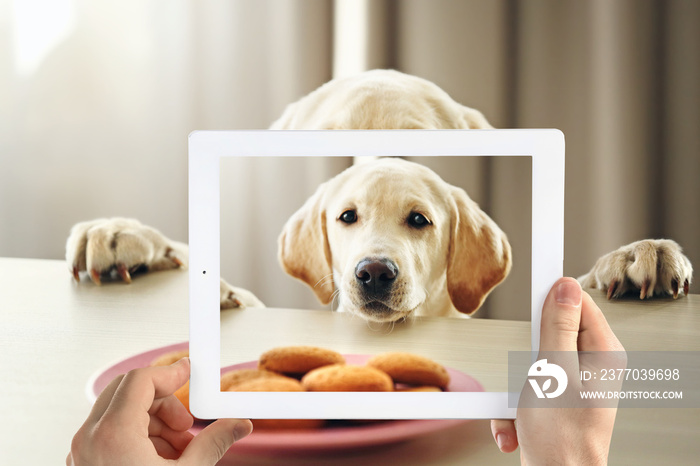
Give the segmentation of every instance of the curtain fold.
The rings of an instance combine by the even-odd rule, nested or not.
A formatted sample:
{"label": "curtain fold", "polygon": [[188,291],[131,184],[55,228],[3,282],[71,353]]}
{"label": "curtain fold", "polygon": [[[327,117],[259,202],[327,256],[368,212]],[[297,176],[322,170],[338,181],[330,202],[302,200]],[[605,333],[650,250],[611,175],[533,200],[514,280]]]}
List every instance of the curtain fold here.
{"label": "curtain fold", "polygon": [[[392,0],[385,6],[393,18],[387,28],[394,36],[384,65],[432,80],[445,89],[456,101],[482,110],[494,126],[523,128],[556,127],[566,135],[565,274],[575,276],[585,273],[599,256],[631,241],[652,237],[666,237],[678,240],[693,263],[700,263],[699,218],[700,188],[699,121],[700,56],[697,52],[700,3],[689,0],[593,0],[585,2],[570,0],[501,0],[486,2],[475,0]],[[497,192],[506,184],[528,182],[507,166],[484,165],[482,172],[487,191],[476,193],[493,217],[516,218],[523,208]],[[524,318],[516,309],[519,297],[496,298],[482,315],[492,317]]]}
{"label": "curtain fold", "polygon": [[[187,134],[196,129],[264,129],[292,102],[332,78],[332,0],[147,0],[92,2],[65,0],[0,0],[0,94],[3,98],[0,115],[0,256],[62,259],[69,228],[78,221],[115,216],[134,217],[177,240],[187,241]],[[235,211],[239,218],[225,217],[221,249],[236,258],[222,258],[222,276],[234,283],[242,276],[240,285],[261,290],[275,306],[313,307],[319,305],[303,284],[283,276],[275,257],[277,224],[261,227],[265,239],[244,237],[230,225],[245,218],[258,222],[256,211],[265,211],[276,221],[289,215],[288,203],[301,206],[308,192],[331,175],[323,166],[307,170],[281,163],[251,181],[245,171],[235,170],[224,180],[224,190],[237,186],[236,196],[223,200],[224,212]],[[55,22],[66,17],[59,35],[46,34],[43,11],[57,11]],[[18,39],[34,36],[45,41],[42,49]],[[303,179],[303,189],[292,189]]]}
{"label": "curtain fold", "polygon": [[[695,265],[700,264],[700,130],[700,53],[700,2],[689,0],[362,0],[361,24],[347,25],[337,0],[169,0],[91,2],[72,0],[0,0],[0,256],[60,258],[70,226],[79,220],[118,215],[138,218],[178,240],[187,240],[186,135],[194,129],[265,129],[291,103],[330,79],[347,58],[340,53],[339,41],[362,44],[360,68],[393,68],[432,80],[459,102],[481,110],[496,127],[557,127],[565,133],[567,146],[565,274],[577,276],[588,270],[599,255],[646,236],[677,239]],[[281,163],[254,180],[231,178],[230,183],[258,194],[246,198],[246,216],[265,208],[281,219],[287,212],[274,201],[277,192],[294,193],[284,200],[300,206],[309,190],[343,167],[332,164],[293,169]],[[503,224],[527,216],[523,206],[511,201],[503,186],[528,184],[520,169],[489,162],[465,172],[471,196]],[[519,288],[478,314],[484,317],[522,318],[523,287]],[[279,277],[291,306],[319,306],[303,284]],[[275,296],[264,273],[255,273],[242,283]],[[245,257],[266,257],[267,267],[278,267],[267,244],[256,244]],[[38,20],[42,7],[56,9],[50,29]],[[528,235],[516,227],[511,236],[515,244],[528,244]],[[223,274],[234,282],[240,268],[234,263]],[[42,35],[44,44],[26,40]]]}

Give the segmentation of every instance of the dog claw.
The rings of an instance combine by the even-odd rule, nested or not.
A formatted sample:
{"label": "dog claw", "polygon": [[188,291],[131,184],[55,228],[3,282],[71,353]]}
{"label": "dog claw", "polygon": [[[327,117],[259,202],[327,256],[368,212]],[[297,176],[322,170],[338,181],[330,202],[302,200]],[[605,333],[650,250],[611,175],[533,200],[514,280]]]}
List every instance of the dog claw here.
{"label": "dog claw", "polygon": [[125,283],[130,284],[131,282],[131,277],[129,272],[127,268],[124,264],[120,264],[118,265],[117,266],[117,272],[118,274]]}
{"label": "dog claw", "polygon": [[72,275],[76,282],[80,282],[79,270],[77,266],[74,266],[72,269]]}
{"label": "dog claw", "polygon": [[610,284],[608,288],[607,295],[607,299],[610,300],[614,295],[616,293],[619,282],[617,280],[613,280]]}
{"label": "dog claw", "polygon": [[686,279],[684,282],[684,294],[687,296],[689,293],[689,281]]}
{"label": "dog claw", "polygon": [[651,295],[648,294],[650,285],[650,281],[651,280],[647,279],[642,283],[642,285],[640,293],[640,299],[645,299]]}
{"label": "dog claw", "polygon": [[674,279],[673,279],[671,284],[673,293],[673,298],[676,299],[677,299],[679,292],[679,284],[678,280]]}
{"label": "dog claw", "polygon": [[234,308],[238,308],[242,307],[242,304],[240,300],[236,298],[234,293],[232,290],[230,293],[229,291],[228,299],[233,302]]}
{"label": "dog claw", "polygon": [[93,268],[90,272],[90,276],[91,276],[93,282],[97,285],[101,285],[101,283],[100,272],[97,270]]}
{"label": "dog claw", "polygon": [[173,249],[169,247],[167,249],[164,256],[171,260],[171,262],[175,264],[178,268],[182,267],[183,265],[182,261],[180,260],[176,257],[170,255],[173,253]]}

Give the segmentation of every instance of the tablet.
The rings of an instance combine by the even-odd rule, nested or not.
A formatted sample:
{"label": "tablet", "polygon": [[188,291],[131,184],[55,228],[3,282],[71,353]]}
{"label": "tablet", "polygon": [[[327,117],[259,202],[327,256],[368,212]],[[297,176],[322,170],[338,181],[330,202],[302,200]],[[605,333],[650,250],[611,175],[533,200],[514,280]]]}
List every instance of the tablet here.
{"label": "tablet", "polygon": [[[195,131],[189,135],[190,353],[190,409],[197,418],[310,419],[476,419],[515,418],[515,408],[508,408],[508,351],[538,350],[541,307],[548,292],[563,270],[564,180],[564,137],[560,131],[551,129],[520,130]],[[461,189],[509,236],[514,264],[508,277],[494,288],[471,318],[433,316],[429,312],[384,322],[351,312],[343,304],[337,270],[308,286],[289,274],[277,263],[278,237],[289,218],[315,193],[323,182],[356,165],[381,163],[383,158],[399,158],[427,167],[446,183]],[[349,365],[364,365],[368,358],[389,352],[407,352],[431,359],[446,368],[453,384],[440,392],[310,391],[293,392],[221,391],[221,370],[255,367],[259,356],[272,348],[301,345],[319,347],[341,353]],[[268,307],[220,310],[220,277],[255,294]],[[329,264],[342,255],[326,237],[321,248]],[[323,222],[353,223],[353,212],[341,219],[336,212],[327,212]],[[424,268],[431,261],[444,264],[446,258],[433,258],[429,248],[416,259]],[[442,293],[456,303],[460,290],[424,290],[427,298]],[[345,242],[344,249],[372,242],[372,237]],[[401,234],[391,233],[380,241],[406,241]],[[321,281],[333,292],[324,297],[317,289]],[[413,190],[409,188],[390,194],[393,200]],[[373,189],[371,175],[365,175],[368,183],[362,189]],[[297,244],[310,244],[318,240],[310,236]],[[412,269],[402,264],[400,274]]]}

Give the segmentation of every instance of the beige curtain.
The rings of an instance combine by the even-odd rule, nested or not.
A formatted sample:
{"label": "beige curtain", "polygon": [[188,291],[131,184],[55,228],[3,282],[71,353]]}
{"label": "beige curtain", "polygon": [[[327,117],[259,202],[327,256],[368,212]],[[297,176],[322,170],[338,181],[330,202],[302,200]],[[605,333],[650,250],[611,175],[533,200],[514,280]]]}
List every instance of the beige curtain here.
{"label": "beige curtain", "polygon": [[[386,27],[373,27],[378,43],[389,44],[380,52],[370,51],[368,60],[373,67],[391,67],[435,81],[461,103],[481,109],[495,126],[525,128],[556,127],[566,134],[566,185],[565,274],[576,276],[588,271],[597,257],[628,242],[649,237],[668,237],[679,241],[694,264],[700,264],[700,130],[700,27],[700,2],[689,0],[494,0],[398,0],[372,3],[380,12],[375,15]],[[483,175],[489,180],[484,197],[493,217],[517,217],[520,207],[513,208],[499,192],[499,188],[523,181],[507,167],[486,166]],[[513,317],[514,303],[499,302],[482,315]]]}
{"label": "beige curtain", "polygon": [[[332,78],[332,2],[328,0],[126,0],[97,2],[77,0],[0,0],[0,252],[0,256],[62,259],[68,230],[76,221],[113,216],[133,217],[156,227],[173,239],[187,241],[187,134],[196,129],[262,129],[278,117],[287,104]],[[281,188],[303,178],[313,187],[329,176],[321,171],[314,176],[305,173],[304,167],[273,167],[271,176],[251,181],[245,171],[236,171],[224,182],[248,188],[239,199],[245,199],[243,215],[250,216],[259,208],[272,209],[272,217],[281,219],[290,212],[267,200],[256,201],[255,193],[270,193],[275,198],[274,180],[281,180]],[[317,305],[304,287],[283,276],[284,283],[275,291],[283,298],[273,303],[283,305],[285,295],[308,297],[298,305]],[[250,271],[250,267],[223,260],[223,275],[233,281],[238,276],[231,271]],[[249,254],[254,259],[265,255],[275,247],[276,230],[269,245],[256,244]],[[305,192],[287,193],[288,203],[303,203]],[[223,248],[237,239],[224,233]],[[257,274],[257,283],[270,283],[270,278]],[[280,269],[274,260],[268,268]],[[242,285],[250,286],[248,277]]]}
{"label": "beige curtain", "polygon": [[[565,274],[575,276],[585,273],[599,256],[629,242],[650,237],[670,237],[682,244],[693,263],[700,264],[700,243],[695,232],[700,230],[700,139],[698,135],[700,70],[699,38],[700,3],[689,0],[654,1],[632,0],[363,0],[335,0],[333,73],[337,78],[372,68],[393,68],[433,80],[460,102],[482,110],[496,127],[517,128],[555,127],[565,132],[567,143],[565,251]],[[496,290],[476,317],[529,319],[530,241],[528,196],[520,196],[530,190],[529,166],[506,160],[463,162],[421,159],[455,185],[462,186],[507,232],[513,246],[515,262],[511,276]],[[329,169],[339,171],[345,166],[341,164]],[[313,300],[304,305],[319,307]]]}
{"label": "beige curtain", "polygon": [[[187,240],[186,137],[194,129],[266,128],[287,105],[334,76],[374,68],[394,68],[433,80],[461,103],[482,110],[496,127],[559,127],[567,137],[565,274],[583,274],[599,255],[631,241],[647,237],[670,237],[680,242],[695,265],[700,264],[700,189],[696,181],[700,178],[700,53],[700,2],[689,0],[249,0],[130,0],[95,2],[80,0],[0,0],[0,256],[62,258],[66,233],[75,221],[114,215],[136,217],[178,240]],[[227,187],[245,198],[245,204],[231,206],[239,223],[265,208],[280,222],[322,179],[343,168],[339,166],[268,166],[264,175],[252,179],[233,172]],[[268,304],[318,308],[308,289],[280,273],[273,254],[277,225],[264,225],[265,236],[254,242],[221,244],[245,264],[264,257],[265,265],[245,266],[222,257],[223,276],[263,295]],[[466,177],[477,181],[466,188],[520,245],[530,241],[518,222],[528,213],[510,201],[508,187],[526,188],[521,169],[488,162]],[[481,317],[528,318],[522,307],[524,289],[514,278]],[[360,14],[347,14],[347,3],[355,4]],[[44,36],[43,46],[29,39]],[[285,203],[275,202],[284,191]]]}

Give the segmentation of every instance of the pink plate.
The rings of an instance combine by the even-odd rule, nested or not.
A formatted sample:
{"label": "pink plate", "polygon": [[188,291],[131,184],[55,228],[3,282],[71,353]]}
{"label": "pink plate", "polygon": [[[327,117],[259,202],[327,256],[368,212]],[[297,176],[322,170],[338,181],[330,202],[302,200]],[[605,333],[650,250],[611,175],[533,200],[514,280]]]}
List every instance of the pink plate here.
{"label": "pink plate", "polygon": [[[399,442],[463,424],[469,420],[398,420],[356,425],[332,427],[310,430],[270,431],[256,431],[244,439],[236,443],[235,450],[239,452],[248,451],[315,451],[353,449]],[[165,353],[187,349],[189,343],[185,342],[159,348],[135,355],[119,362],[95,374],[90,380],[87,387],[87,395],[93,402],[114,377],[134,369],[149,366],[152,361]],[[459,371],[447,367],[451,380],[447,391],[483,391],[482,385],[472,377]],[[345,355],[346,361],[350,364],[361,365],[368,359],[369,355]],[[256,360],[223,368],[222,372],[231,370],[258,366]],[[190,431],[197,434],[207,423],[197,422]]]}

